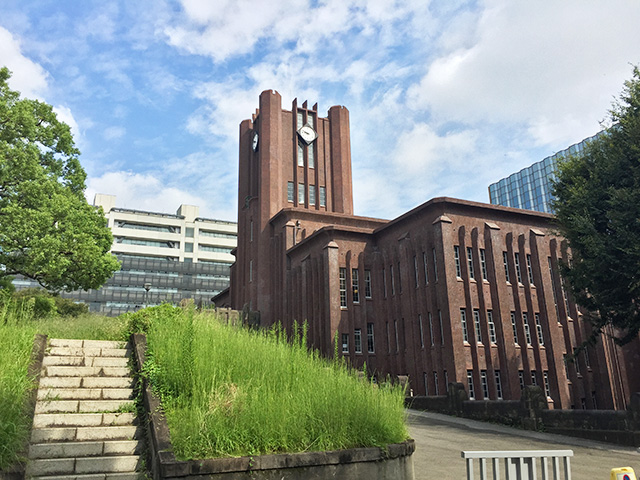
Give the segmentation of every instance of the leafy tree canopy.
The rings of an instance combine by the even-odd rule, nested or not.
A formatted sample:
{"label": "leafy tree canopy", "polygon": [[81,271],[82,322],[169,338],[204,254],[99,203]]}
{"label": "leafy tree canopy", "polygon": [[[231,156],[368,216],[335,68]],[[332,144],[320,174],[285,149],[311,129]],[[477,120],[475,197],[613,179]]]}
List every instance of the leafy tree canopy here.
{"label": "leafy tree canopy", "polygon": [[0,277],[19,274],[34,280],[51,291],[98,288],[120,267],[117,259],[109,253],[112,242],[112,236],[103,213],[88,204],[83,196],[86,175],[78,160],[79,152],[75,146],[69,126],[58,120],[50,105],[35,100],[21,99],[19,93],[10,89],[7,82],[11,75],[7,68],[0,68],[0,267]]}
{"label": "leafy tree canopy", "polygon": [[594,328],[590,342],[594,342],[607,326],[614,326],[616,340],[621,344],[627,343],[638,336],[640,328],[640,71],[635,66],[632,79],[625,82],[623,92],[610,111],[610,116],[613,126],[590,143],[581,155],[572,157],[561,163],[554,187],[555,200],[554,207],[560,232],[566,238],[571,249],[572,262],[562,268],[577,302],[598,315],[587,315]]}

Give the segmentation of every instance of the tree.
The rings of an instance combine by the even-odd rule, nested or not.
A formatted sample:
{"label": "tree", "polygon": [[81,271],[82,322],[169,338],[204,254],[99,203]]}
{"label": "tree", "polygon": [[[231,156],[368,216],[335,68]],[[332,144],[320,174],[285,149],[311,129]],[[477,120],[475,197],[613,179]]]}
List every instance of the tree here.
{"label": "tree", "polygon": [[563,266],[563,273],[568,280],[576,302],[596,314],[586,316],[594,328],[588,343],[594,343],[607,325],[614,327],[614,337],[619,344],[625,344],[637,337],[640,329],[640,70],[635,66],[632,79],[625,82],[621,96],[613,105],[609,115],[613,126],[589,144],[581,155],[574,156],[561,163],[554,187],[554,207],[560,232],[568,241],[571,252],[571,263]]}
{"label": "tree", "polygon": [[86,175],[78,160],[79,152],[75,147],[69,126],[58,120],[50,105],[35,100],[21,99],[19,93],[10,89],[7,82],[11,75],[7,68],[0,68],[0,259],[1,277],[19,274],[36,281],[42,286],[52,291],[98,288],[119,268],[119,261],[109,253],[112,242],[112,236],[103,213],[88,204],[83,196]]}

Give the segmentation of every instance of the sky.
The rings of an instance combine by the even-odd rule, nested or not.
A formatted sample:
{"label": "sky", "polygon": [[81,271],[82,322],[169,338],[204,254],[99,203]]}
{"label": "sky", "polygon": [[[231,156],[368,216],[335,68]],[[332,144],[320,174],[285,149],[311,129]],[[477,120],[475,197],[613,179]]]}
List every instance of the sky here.
{"label": "sky", "polygon": [[9,85],[26,96],[52,104],[59,118],[70,125],[87,175],[87,200],[92,203],[95,193],[115,194],[117,207],[172,213],[182,204],[199,205],[201,217],[236,221],[239,122],[252,116],[262,90],[278,90],[288,110],[294,98],[317,105],[323,117],[332,105],[346,105],[350,115],[354,210],[357,215],[391,219],[434,197],[447,196],[488,203],[488,185],[598,132],[640,57],[640,0],[539,0],[535,1],[377,0],[2,0],[0,19],[0,63],[14,72]]}

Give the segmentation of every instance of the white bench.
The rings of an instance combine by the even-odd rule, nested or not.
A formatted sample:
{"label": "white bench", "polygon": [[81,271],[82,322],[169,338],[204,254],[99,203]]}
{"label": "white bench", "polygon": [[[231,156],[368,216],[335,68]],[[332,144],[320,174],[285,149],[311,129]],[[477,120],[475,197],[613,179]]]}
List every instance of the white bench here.
{"label": "white bench", "polygon": [[[475,480],[474,471],[474,459],[479,460],[479,480],[489,480],[489,473],[487,460],[491,460],[492,480],[501,480],[500,471],[500,459],[504,460],[505,480],[536,480],[540,478],[544,480],[571,480],[570,457],[574,456],[572,450],[526,450],[524,451],[462,451],[461,455],[466,461],[467,480]],[[538,463],[541,474],[538,478]],[[560,475],[564,470],[564,476]],[[551,466],[551,476],[549,471]]]}

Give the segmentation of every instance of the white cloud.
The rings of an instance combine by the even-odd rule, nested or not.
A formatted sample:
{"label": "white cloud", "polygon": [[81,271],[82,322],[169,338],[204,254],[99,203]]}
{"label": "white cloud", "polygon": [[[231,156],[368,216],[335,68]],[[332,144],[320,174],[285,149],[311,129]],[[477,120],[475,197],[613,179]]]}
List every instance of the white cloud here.
{"label": "white cloud", "polygon": [[82,135],[78,125],[69,107],[59,105],[52,108],[57,117],[59,121],[63,122],[69,126],[75,142],[77,144],[82,141]]}
{"label": "white cloud", "polygon": [[48,87],[49,74],[42,66],[23,55],[21,48],[20,41],[4,28],[0,27],[0,66],[7,66],[12,72],[12,76],[9,81],[9,85],[14,89],[20,91],[23,97],[41,99],[47,91]]}
{"label": "white cloud", "polygon": [[103,137],[107,140],[116,140],[122,138],[126,133],[126,128],[119,126],[113,126],[106,128],[103,132]]}

